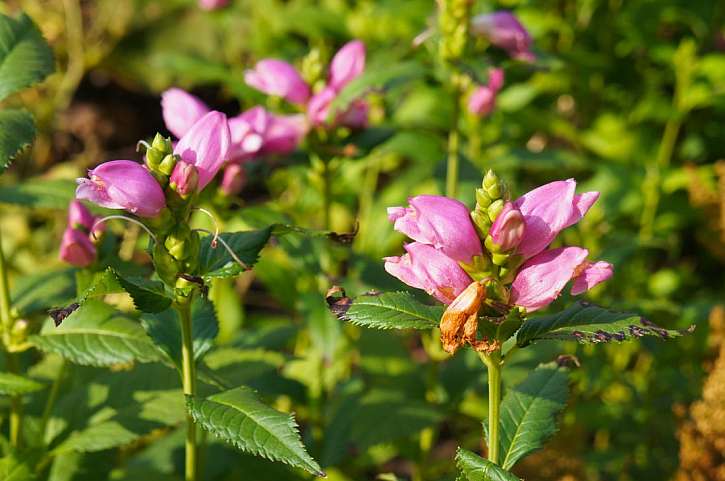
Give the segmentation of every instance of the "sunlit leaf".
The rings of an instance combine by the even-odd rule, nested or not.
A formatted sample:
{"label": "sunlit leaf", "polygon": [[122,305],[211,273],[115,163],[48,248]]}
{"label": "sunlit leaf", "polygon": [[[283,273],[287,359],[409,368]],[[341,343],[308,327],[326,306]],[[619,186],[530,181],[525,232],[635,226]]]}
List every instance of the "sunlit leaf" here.
{"label": "sunlit leaf", "polygon": [[[0,110],[0,174],[4,171],[21,151],[31,144],[35,136],[35,126],[32,116],[25,110],[7,109],[5,110]],[[2,82],[0,79],[0,92],[2,89]]]}
{"label": "sunlit leaf", "polygon": [[[258,261],[259,253],[266,244],[271,234],[271,227],[258,230],[220,234],[215,247],[213,243],[214,239],[212,235],[205,237],[201,240],[201,245],[199,259],[199,274],[207,280],[214,278],[235,277]],[[224,241],[244,265],[240,265],[227,250],[222,241]]]}
{"label": "sunlit leaf", "polygon": [[469,451],[459,448],[456,457],[456,463],[463,476],[466,481],[520,481],[518,477],[506,471],[497,465]]}
{"label": "sunlit leaf", "polygon": [[319,465],[307,452],[299,436],[297,424],[291,415],[277,411],[261,402],[254,391],[244,386],[205,398],[187,398],[187,405],[195,421],[205,429],[241,450],[272,460],[279,461],[305,470],[318,476],[324,476]]}
{"label": "sunlit leaf", "polygon": [[38,29],[30,18],[23,13],[16,19],[0,14],[0,101],[9,95],[44,79],[54,68],[52,51]]}
{"label": "sunlit leaf", "polygon": [[9,395],[18,395],[36,391],[43,389],[44,385],[28,378],[5,372],[0,372],[0,394]]}
{"label": "sunlit leaf", "polygon": [[442,307],[424,305],[417,301],[411,294],[404,292],[391,292],[378,295],[365,295],[355,298],[349,306],[343,306],[339,310],[333,309],[341,318],[357,325],[380,329],[428,329],[437,327],[443,312]]}

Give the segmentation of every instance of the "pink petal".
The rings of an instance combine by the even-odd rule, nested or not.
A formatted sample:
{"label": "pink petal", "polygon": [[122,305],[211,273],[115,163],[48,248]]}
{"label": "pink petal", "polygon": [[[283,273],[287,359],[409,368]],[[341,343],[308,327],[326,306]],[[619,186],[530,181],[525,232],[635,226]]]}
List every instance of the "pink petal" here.
{"label": "pink petal", "polygon": [[576,183],[572,178],[564,181],[555,181],[537,188],[527,193],[515,201],[513,205],[520,210],[524,217],[526,225],[524,235],[517,252],[527,258],[534,256],[543,250],[551,243],[561,230],[568,226],[571,219],[575,216],[574,197]]}
{"label": "pink petal", "polygon": [[567,222],[565,227],[571,226],[579,222],[598,199],[601,193],[594,191],[576,195],[575,195],[573,200],[574,204],[574,208],[568,221]]}
{"label": "pink petal", "polygon": [[95,218],[84,204],[77,200],[72,200],[68,209],[68,225],[73,228],[83,227],[88,231],[91,230],[95,222]]}
{"label": "pink petal", "polygon": [[297,114],[295,115],[271,115],[269,125],[264,138],[262,149],[263,153],[284,154],[290,153],[295,150],[306,134],[308,127],[304,114]]}
{"label": "pink petal", "polygon": [[594,263],[586,263],[584,269],[579,268],[581,272],[574,278],[573,284],[571,290],[571,295],[578,295],[587,291],[598,284],[607,280],[613,275],[613,267],[610,263],[603,261],[599,261]]}
{"label": "pink petal", "polygon": [[69,226],[65,231],[61,242],[59,255],[60,259],[72,265],[79,267],[85,267],[89,265],[95,260],[96,254],[96,248],[89,238],[87,234],[79,230],[73,228]]}
{"label": "pink petal", "polygon": [[408,254],[398,257],[385,257],[385,268],[388,273],[396,277],[411,287],[422,289],[443,303],[450,304],[472,281],[455,260],[448,257],[438,250],[428,245],[415,242],[404,246]]}
{"label": "pink petal", "polygon": [[193,165],[197,168],[199,176],[199,183],[198,187],[200,191],[210,182],[228,158],[231,148],[231,135],[226,116],[222,112],[211,111],[194,124],[190,130],[180,139],[174,149],[175,154],[180,155],[181,159]]}
{"label": "pink petal", "polygon": [[332,88],[338,91],[342,90],[349,82],[361,75],[364,70],[365,64],[365,47],[362,41],[357,40],[353,40],[344,45],[336,54],[333,58],[330,65],[329,84]]}
{"label": "pink petal", "polygon": [[207,113],[209,109],[201,100],[179,88],[171,88],[162,93],[161,99],[162,113],[165,124],[167,128],[175,137],[180,138],[193,126],[193,124]]}
{"label": "pink petal", "polygon": [[263,59],[257,63],[254,69],[245,72],[245,82],[250,86],[270,95],[282,97],[293,103],[303,104],[309,99],[310,93],[309,87],[294,67],[290,64],[284,61],[276,59]]}
{"label": "pink petal", "polygon": [[330,105],[337,95],[336,90],[329,86],[312,96],[307,107],[307,115],[310,123],[315,126],[325,125],[327,122],[328,113]]}
{"label": "pink petal", "polygon": [[575,274],[578,268],[586,259],[588,253],[586,249],[578,247],[563,247],[544,251],[524,263],[519,270],[517,275],[511,286],[511,299],[515,305],[526,308],[529,313],[547,306],[557,298],[565,286]]}
{"label": "pink petal", "polygon": [[464,204],[456,200],[441,196],[421,195],[409,199],[410,208],[393,207],[388,209],[388,217],[394,224],[394,229],[405,234],[412,239],[419,242],[431,245],[455,260],[469,263],[473,257],[481,254],[482,250],[480,241],[471,220],[469,211]]}

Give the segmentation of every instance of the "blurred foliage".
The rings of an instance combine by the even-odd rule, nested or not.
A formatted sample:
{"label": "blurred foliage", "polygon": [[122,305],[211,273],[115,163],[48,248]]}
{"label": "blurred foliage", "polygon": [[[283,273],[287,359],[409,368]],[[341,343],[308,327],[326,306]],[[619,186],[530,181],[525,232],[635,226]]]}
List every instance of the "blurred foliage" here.
{"label": "blurred foliage", "polygon": [[[208,369],[256,389],[280,411],[296,411],[305,443],[332,480],[375,479],[453,480],[456,445],[480,453],[480,421],[486,411],[484,370],[474,353],[466,351],[448,360],[438,347],[436,335],[371,331],[339,322],[327,311],[323,293],[331,283],[343,284],[351,294],[403,287],[383,271],[381,257],[398,253],[402,239],[387,222],[385,207],[403,204],[410,195],[443,193],[446,126],[451,112],[432,66],[430,43],[413,49],[412,38],[434,22],[435,1],[235,0],[225,9],[205,13],[191,0],[9,0],[0,5],[0,12],[26,11],[53,46],[59,69],[41,86],[8,101],[26,106],[38,119],[39,141],[0,178],[0,220],[18,308],[35,334],[48,322],[45,310],[71,300],[76,282],[63,275],[56,253],[75,177],[104,159],[133,158],[135,142],[162,130],[158,93],[171,85],[189,89],[213,106],[230,114],[268,100],[243,84],[243,70],[267,55],[298,62],[314,47],[325,61],[349,37],[366,41],[371,72],[406,64],[414,74],[371,95],[374,128],[390,132],[353,158],[334,158],[333,229],[343,233],[359,228],[351,248],[338,245],[329,253],[324,240],[282,235],[264,250],[256,268],[237,280],[214,279],[210,295],[217,306],[221,348],[205,359]],[[563,425],[552,445],[513,470],[532,479],[615,480],[668,479],[694,462],[678,443],[678,413],[700,397],[710,356],[708,314],[725,296],[725,143],[725,4],[716,1],[652,0],[523,1],[475,2],[474,12],[513,9],[532,34],[539,61],[534,65],[503,61],[507,79],[494,114],[485,119],[466,119],[460,198],[469,205],[483,169],[496,168],[517,194],[552,179],[576,177],[582,190],[600,190],[601,198],[583,222],[564,233],[565,243],[588,246],[593,255],[616,265],[615,277],[589,295],[595,302],[642,313],[670,330],[697,324],[696,333],[669,344],[650,337],[634,343],[599,346],[562,344],[535,345],[505,367],[504,380],[514,386],[527,370],[564,352],[580,359]],[[52,480],[174,480],[182,462],[183,438],[176,419],[153,410],[154,399],[169,395],[170,370],[154,363],[113,370],[67,365],[54,412],[73,412],[69,422],[50,415],[50,439],[38,439],[46,392],[29,393],[27,440],[54,445],[65,454],[48,460],[43,475]],[[320,168],[299,152],[292,156],[257,165],[242,195],[215,210],[228,232],[286,221],[309,227],[321,227]],[[204,479],[308,479],[300,472],[237,453],[210,436],[203,460]],[[22,359],[34,380],[48,386],[60,368],[60,358],[25,352]],[[58,287],[51,298],[32,297],[32,276]],[[137,230],[110,229],[122,244],[140,245]],[[470,65],[475,71],[503,60],[495,54]],[[97,435],[111,424],[124,436],[109,440]],[[695,407],[689,430],[699,430],[702,408]],[[152,414],[129,422],[128,413],[141,409]],[[551,308],[555,313],[571,300],[565,296]],[[706,391],[703,403],[723,403]],[[131,309],[127,298],[118,308]]]}

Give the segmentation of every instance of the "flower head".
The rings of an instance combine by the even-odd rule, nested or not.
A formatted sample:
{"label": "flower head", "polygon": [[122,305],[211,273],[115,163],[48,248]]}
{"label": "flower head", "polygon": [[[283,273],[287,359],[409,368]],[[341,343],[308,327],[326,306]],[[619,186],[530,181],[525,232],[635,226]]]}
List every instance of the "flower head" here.
{"label": "flower head", "polygon": [[184,136],[198,120],[209,112],[208,106],[197,97],[179,88],[172,88],[163,92],[161,98],[162,114],[166,127],[175,137],[180,138]]}
{"label": "flower head", "polygon": [[92,263],[96,257],[96,247],[90,239],[88,234],[80,230],[68,226],[64,232],[61,242],[60,249],[60,259],[72,265],[79,267],[86,267]]}
{"label": "flower head", "polygon": [[198,172],[198,187],[201,191],[213,178],[228,158],[231,146],[231,135],[226,116],[222,112],[211,111],[198,120],[191,128],[179,141],[174,149],[174,154],[179,155],[181,159],[187,163],[195,166]]}
{"label": "flower head", "polygon": [[479,15],[473,18],[471,22],[471,33],[487,37],[492,44],[506,51],[514,58],[526,61],[531,61],[535,60],[535,56],[530,50],[532,40],[530,34],[513,14],[507,11],[499,11],[491,13]]}
{"label": "flower head", "polygon": [[245,82],[250,86],[267,94],[281,97],[292,103],[303,104],[308,100],[310,93],[308,86],[294,67],[288,63],[284,61],[276,59],[263,59],[257,63],[253,69],[245,72]]}
{"label": "flower head", "polygon": [[76,198],[88,200],[101,206],[112,209],[122,209],[142,217],[154,217],[166,206],[164,192],[157,181],[143,165],[129,160],[114,160],[102,164],[88,172],[88,178],[77,179]]}

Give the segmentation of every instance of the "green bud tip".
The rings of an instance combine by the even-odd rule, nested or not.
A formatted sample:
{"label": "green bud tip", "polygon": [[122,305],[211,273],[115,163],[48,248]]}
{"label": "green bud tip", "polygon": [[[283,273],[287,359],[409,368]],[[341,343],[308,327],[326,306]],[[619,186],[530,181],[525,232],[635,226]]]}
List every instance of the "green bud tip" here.
{"label": "green bud tip", "polygon": [[495,222],[496,219],[503,209],[505,202],[501,199],[497,199],[488,207],[487,212],[491,223]]}
{"label": "green bud tip", "polygon": [[170,176],[175,166],[178,159],[178,156],[171,154],[167,154],[163,159],[158,166],[158,170],[166,176]]}

